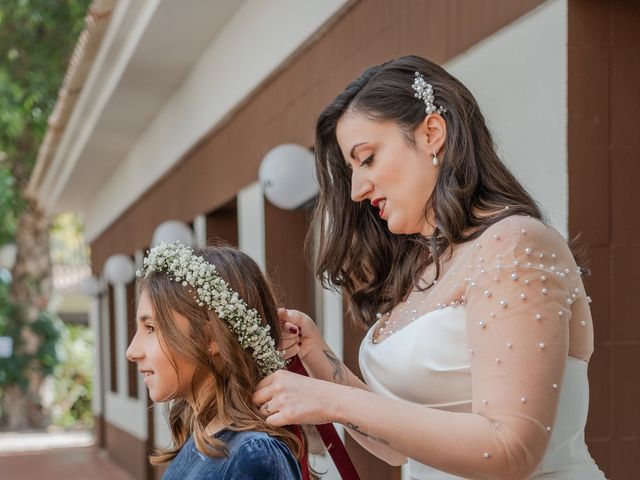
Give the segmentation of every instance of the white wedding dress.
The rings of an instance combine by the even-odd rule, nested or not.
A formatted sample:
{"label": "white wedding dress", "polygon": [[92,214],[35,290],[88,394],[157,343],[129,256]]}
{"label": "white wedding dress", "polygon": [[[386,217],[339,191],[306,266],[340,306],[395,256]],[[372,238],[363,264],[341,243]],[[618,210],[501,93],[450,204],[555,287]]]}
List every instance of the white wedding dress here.
{"label": "white wedding dress", "polygon": [[[555,230],[534,219],[512,216],[493,225],[475,241],[457,246],[446,260],[437,285],[425,291],[413,291],[405,302],[377,321],[368,332],[361,346],[359,360],[364,379],[372,390],[383,395],[426,406],[451,412],[451,431],[438,432],[445,447],[437,464],[446,468],[438,470],[410,459],[410,478],[418,480],[448,480],[499,475],[499,470],[536,452],[543,456],[531,478],[549,480],[603,480],[604,476],[590,456],[583,438],[589,399],[587,367],[593,348],[593,333],[588,298],[584,293],[579,271],[565,242]],[[423,276],[426,281],[435,277],[432,269]]]}

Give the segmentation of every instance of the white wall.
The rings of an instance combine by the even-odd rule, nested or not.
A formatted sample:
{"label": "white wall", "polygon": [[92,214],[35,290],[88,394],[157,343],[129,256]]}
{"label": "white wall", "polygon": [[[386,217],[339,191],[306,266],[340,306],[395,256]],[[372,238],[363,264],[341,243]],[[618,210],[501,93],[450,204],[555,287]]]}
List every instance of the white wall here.
{"label": "white wall", "polygon": [[551,0],[507,26],[447,63],[444,67],[465,84],[476,97],[496,141],[501,158],[540,204],[549,221],[565,237],[568,231],[567,114],[567,0]]}

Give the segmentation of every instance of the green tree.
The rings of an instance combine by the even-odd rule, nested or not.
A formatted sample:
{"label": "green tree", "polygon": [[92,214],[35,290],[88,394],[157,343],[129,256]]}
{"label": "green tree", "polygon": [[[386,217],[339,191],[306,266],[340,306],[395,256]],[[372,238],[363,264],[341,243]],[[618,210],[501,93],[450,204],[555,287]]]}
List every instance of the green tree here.
{"label": "green tree", "polygon": [[4,331],[14,338],[14,356],[0,362],[0,383],[3,387],[3,411],[13,428],[42,425],[46,420],[41,408],[39,390],[44,377],[52,372],[56,362],[56,343],[60,334],[55,319],[47,311],[51,289],[51,262],[49,252],[49,232],[51,221],[38,200],[27,195],[26,188],[47,124],[48,117],[54,107],[72,50],[83,27],[89,0],[0,0],[0,245],[13,238],[18,248],[16,262],[12,271],[12,280],[4,308],[0,304],[0,311],[11,313],[4,315]]}

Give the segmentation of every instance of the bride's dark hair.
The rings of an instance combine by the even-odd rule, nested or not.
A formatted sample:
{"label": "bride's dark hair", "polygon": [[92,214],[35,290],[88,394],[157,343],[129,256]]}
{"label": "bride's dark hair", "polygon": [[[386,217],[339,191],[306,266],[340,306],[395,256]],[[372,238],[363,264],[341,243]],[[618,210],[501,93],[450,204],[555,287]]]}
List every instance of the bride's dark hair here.
{"label": "bride's dark hair", "polygon": [[[476,100],[464,85],[438,65],[418,56],[406,56],[369,68],[346,88],[321,114],[316,124],[316,170],[321,191],[313,219],[321,233],[316,264],[316,273],[325,285],[340,286],[347,299],[351,315],[359,324],[370,325],[376,319],[375,312],[386,313],[407,296],[426,267],[435,261],[439,273],[439,259],[449,246],[474,239],[492,224],[510,215],[519,214],[542,219],[542,214],[533,199],[499,159],[492,138]],[[433,88],[436,105],[447,109],[442,115],[447,125],[447,133],[435,188],[425,206],[425,218],[430,210],[436,226],[433,235],[426,239],[419,234],[397,235],[389,232],[386,224],[368,202],[354,203],[351,198],[351,175],[337,141],[336,130],[338,121],[347,110],[358,112],[373,120],[392,122],[402,130],[408,144],[414,148],[414,133],[425,117],[425,104],[414,96],[412,86],[415,72],[419,72]],[[314,240],[310,235],[307,240],[309,247]]]}

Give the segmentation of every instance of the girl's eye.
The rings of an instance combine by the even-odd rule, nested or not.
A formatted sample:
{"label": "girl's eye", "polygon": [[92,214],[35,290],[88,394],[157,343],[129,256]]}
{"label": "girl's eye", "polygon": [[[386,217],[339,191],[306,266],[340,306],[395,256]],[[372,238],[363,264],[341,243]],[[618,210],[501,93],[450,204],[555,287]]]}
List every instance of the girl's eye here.
{"label": "girl's eye", "polygon": [[155,332],[155,328],[151,325],[147,324],[149,325],[145,325],[146,331],[150,334]]}
{"label": "girl's eye", "polygon": [[360,165],[361,166],[366,166],[371,164],[374,158],[374,155],[372,154],[361,162]]}

